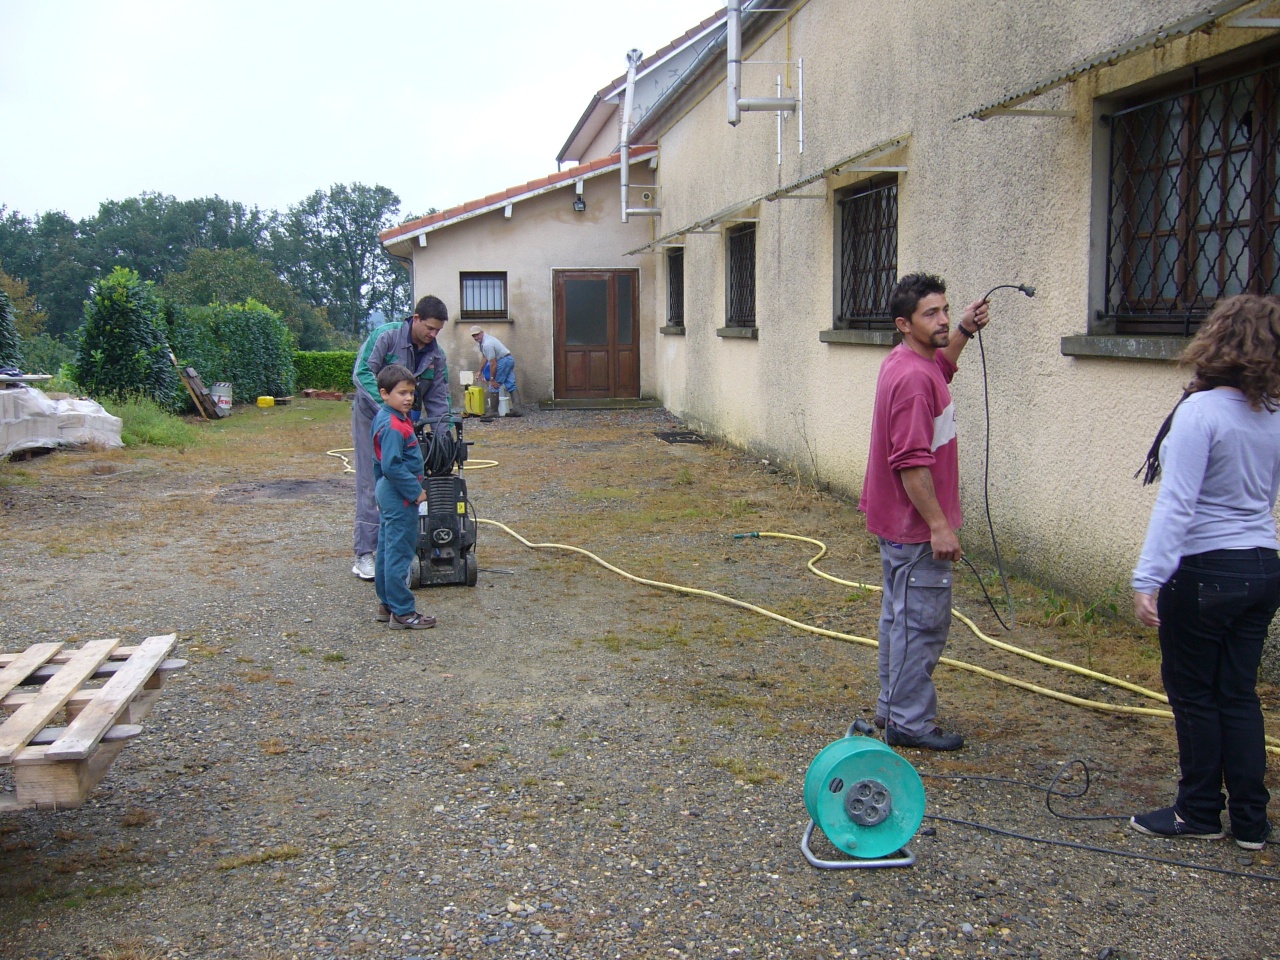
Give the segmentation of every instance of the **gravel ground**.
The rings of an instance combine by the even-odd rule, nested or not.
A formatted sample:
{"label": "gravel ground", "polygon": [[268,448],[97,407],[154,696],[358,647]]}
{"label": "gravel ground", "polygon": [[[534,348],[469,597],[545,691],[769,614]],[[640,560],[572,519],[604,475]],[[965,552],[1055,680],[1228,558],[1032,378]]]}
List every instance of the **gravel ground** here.
{"label": "gravel ground", "polygon": [[[529,550],[490,526],[480,528],[480,584],[418,591],[420,607],[440,618],[434,632],[395,632],[372,620],[373,588],[350,575],[352,481],[323,450],[347,445],[343,420],[316,405],[306,442],[273,460],[181,453],[60,454],[0,469],[6,543],[0,550],[0,633],[9,652],[39,641],[179,633],[178,654],[190,662],[81,809],[0,817],[0,956],[7,958],[477,958],[824,957],[1280,958],[1277,847],[1249,855],[1228,841],[1165,843],[1136,835],[1118,820],[1066,820],[1045,809],[1045,785],[1066,766],[1072,790],[1092,778],[1087,796],[1053,803],[1070,815],[1129,813],[1168,801],[1177,775],[1170,722],[1096,713],[948,669],[937,674],[946,721],[967,734],[970,746],[955,755],[903,752],[924,778],[928,815],[911,846],[918,862],[908,869],[814,870],[800,855],[807,764],[874,703],[875,654],[713,602],[635,585],[562,551]],[[855,511],[723,446],[661,443],[653,433],[680,427],[663,411],[539,414],[473,427],[474,454],[501,464],[467,476],[476,510],[531,538],[579,544],[640,575],[722,591],[835,630],[873,634],[876,600],[806,574],[807,549],[765,540],[731,541],[730,532],[766,528],[822,537],[833,549],[823,568],[841,577],[875,580],[872,550]],[[990,650],[957,624],[948,654],[1080,695],[1136,702],[1099,685]],[[1063,656],[1080,656],[1089,638],[1022,627],[1012,639]],[[971,821],[1058,845],[998,833],[955,821]],[[960,603],[994,633],[974,599]],[[817,837],[816,853],[841,856]]]}

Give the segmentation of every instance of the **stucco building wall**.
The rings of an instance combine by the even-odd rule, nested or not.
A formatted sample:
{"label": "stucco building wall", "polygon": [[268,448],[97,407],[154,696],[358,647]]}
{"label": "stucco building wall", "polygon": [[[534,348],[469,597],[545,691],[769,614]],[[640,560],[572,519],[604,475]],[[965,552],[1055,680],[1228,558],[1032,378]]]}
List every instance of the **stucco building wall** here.
{"label": "stucco building wall", "polygon": [[[564,269],[639,269],[639,301],[638,331],[642,348],[641,385],[643,395],[653,396],[657,382],[648,357],[652,355],[655,332],[655,258],[627,258],[624,253],[651,239],[653,224],[636,220],[624,225],[620,222],[619,179],[616,171],[583,180],[584,213],[573,211],[574,184],[515,203],[510,220],[498,209],[426,234],[427,246],[412,248],[415,295],[435,294],[445,301],[452,320],[439,337],[449,360],[455,405],[463,400],[456,371],[479,369],[480,355],[467,330],[475,322],[504,343],[516,358],[517,379],[523,403],[553,398],[553,271]],[[476,271],[506,271],[509,320],[469,320],[461,318],[460,273]]]}
{"label": "stucco building wall", "polygon": [[[1224,28],[1175,40],[1056,89],[1023,106],[1074,111],[1074,117],[957,118],[1061,71],[1077,61],[1203,8],[1196,0],[969,2],[808,0],[764,37],[744,43],[743,96],[774,96],[774,76],[788,68],[751,62],[804,59],[804,153],[798,153],[796,118],[785,123],[780,165],[775,113],[744,113],[736,129],[727,123],[724,78],[686,98],[646,140],[659,143],[663,235],[673,233],[904,135],[904,145],[871,162],[907,168],[898,179],[898,269],[937,272],[947,279],[955,322],[966,304],[1000,283],[1033,283],[1035,299],[1004,289],[992,297],[992,322],[984,336],[990,407],[990,509],[1003,554],[1018,569],[1080,594],[1095,595],[1126,584],[1155,494],[1132,479],[1159,424],[1178,397],[1185,376],[1170,362],[1063,356],[1062,337],[1085,334],[1097,303],[1099,179],[1094,156],[1109,95],[1275,33]],[[834,325],[835,191],[867,175],[829,176],[794,192],[822,198],[763,201],[736,216],[756,218],[756,340],[716,336],[725,323],[725,223],[717,230],[684,234],[685,332],[653,341],[658,394],[671,411],[736,444],[785,460],[856,497],[864,472],[875,378],[887,346],[820,340]],[[984,524],[984,429],[982,364],[977,342],[969,344],[952,388],[958,407],[967,550],[989,550]],[[659,282],[649,286],[658,325],[664,315],[665,273],[661,251],[633,257],[652,266]]]}

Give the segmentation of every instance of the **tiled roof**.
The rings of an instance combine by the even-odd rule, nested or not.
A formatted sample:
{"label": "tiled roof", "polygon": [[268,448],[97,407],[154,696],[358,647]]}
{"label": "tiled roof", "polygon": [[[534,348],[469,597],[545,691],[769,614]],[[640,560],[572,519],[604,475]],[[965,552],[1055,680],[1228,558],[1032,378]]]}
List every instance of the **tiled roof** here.
{"label": "tiled roof", "polygon": [[[487,210],[516,202],[576,180],[597,175],[621,164],[620,153],[610,155],[519,185],[405,223],[380,233],[379,238],[384,246],[414,234],[426,232],[452,221],[466,218]],[[632,162],[654,154],[657,149],[653,144],[632,146],[630,154]]]}

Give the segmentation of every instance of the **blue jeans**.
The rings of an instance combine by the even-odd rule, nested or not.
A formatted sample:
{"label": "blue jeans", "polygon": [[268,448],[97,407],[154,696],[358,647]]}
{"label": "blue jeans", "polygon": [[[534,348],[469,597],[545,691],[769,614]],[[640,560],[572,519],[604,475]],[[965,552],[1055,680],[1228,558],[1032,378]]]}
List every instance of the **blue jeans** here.
{"label": "blue jeans", "polygon": [[[1181,772],[1175,809],[1189,824],[1219,827],[1221,811],[1227,805],[1235,837],[1251,840],[1264,836],[1269,795],[1264,783],[1266,762],[1263,718],[1256,690],[1258,667],[1270,623],[1280,604],[1280,561],[1275,550],[1257,548],[1244,550],[1219,550],[1183,557],[1171,580],[1161,588],[1157,598],[1163,681],[1174,716]],[[1222,790],[1224,784],[1230,801],[1225,805]]]}
{"label": "blue jeans", "polygon": [[410,570],[412,559],[418,543],[420,524],[417,504],[406,506],[403,498],[384,477],[377,482],[375,491],[379,509],[379,524],[375,563],[375,589],[379,600],[398,616],[403,617],[415,611],[415,600],[406,583]]}
{"label": "blue jeans", "polygon": [[930,543],[899,544],[879,538],[883,580],[882,610],[879,625],[878,673],[881,687],[876,712],[897,729],[909,735],[918,736],[931,732],[936,724],[937,698],[932,676],[946,643],[950,624],[953,565],[951,561],[934,560]]}
{"label": "blue jeans", "polygon": [[509,354],[494,362],[489,362],[489,379],[495,381],[510,394],[514,393],[516,389],[516,382],[514,372],[515,361],[513,355]]}

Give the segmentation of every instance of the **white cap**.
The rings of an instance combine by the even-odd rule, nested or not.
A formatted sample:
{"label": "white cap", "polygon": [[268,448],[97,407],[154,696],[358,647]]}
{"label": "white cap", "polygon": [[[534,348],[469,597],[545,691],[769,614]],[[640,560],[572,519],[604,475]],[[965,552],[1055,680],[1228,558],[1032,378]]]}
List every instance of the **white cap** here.
{"label": "white cap", "polygon": [[478,325],[472,325],[469,330],[469,335],[473,336],[477,334],[483,334],[483,329]]}

